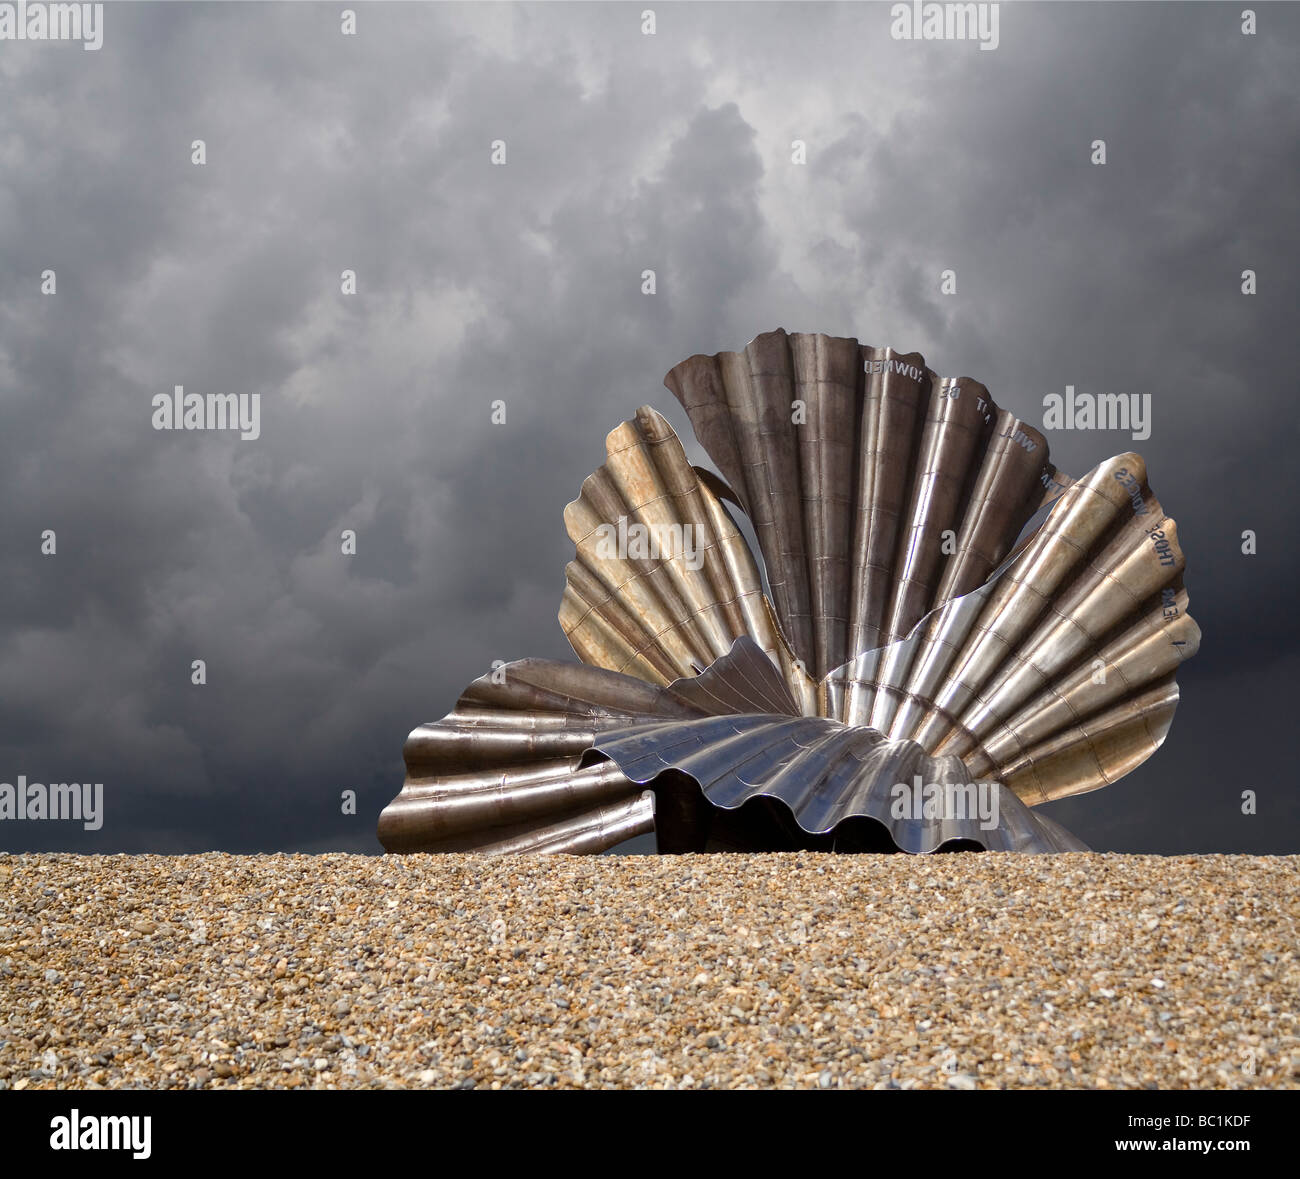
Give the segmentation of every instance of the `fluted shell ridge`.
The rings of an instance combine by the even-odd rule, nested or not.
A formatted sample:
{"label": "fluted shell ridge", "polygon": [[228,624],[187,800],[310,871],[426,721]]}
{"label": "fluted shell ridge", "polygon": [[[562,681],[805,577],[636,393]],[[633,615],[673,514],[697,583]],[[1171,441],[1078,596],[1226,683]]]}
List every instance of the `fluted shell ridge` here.
{"label": "fluted shell ridge", "polygon": [[407,776],[400,792],[380,814],[378,839],[389,852],[475,851],[493,853],[534,851],[599,852],[654,829],[654,799],[609,763],[585,767],[583,759],[602,727],[619,726],[648,715],[691,716],[693,711],[664,700],[662,691],[639,680],[582,664],[532,659],[505,665],[471,683],[446,718],[413,729],[403,748]]}

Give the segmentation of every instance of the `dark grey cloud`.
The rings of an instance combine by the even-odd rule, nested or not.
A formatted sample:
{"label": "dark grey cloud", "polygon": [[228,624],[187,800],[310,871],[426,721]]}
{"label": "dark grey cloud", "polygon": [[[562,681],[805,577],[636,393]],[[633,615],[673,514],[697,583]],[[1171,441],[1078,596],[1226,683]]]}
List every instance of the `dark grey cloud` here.
{"label": "dark grey cloud", "polygon": [[[1277,735],[1288,731],[1300,645],[1294,610],[1296,195],[1300,149],[1292,82],[1300,12],[1259,5],[1259,35],[1241,37],[1238,5],[1003,4],[1000,47],[891,41],[887,5],[659,4],[657,36],[640,36],[640,5],[364,5],[355,39],[339,36],[337,6],[264,4],[110,5],[100,52],[53,44],[0,45],[0,780],[103,780],[107,816],[102,832],[5,824],[0,846],[122,850],[375,849],[374,817],[401,784],[400,742],[416,723],[438,717],[493,659],[568,654],[555,617],[570,547],[560,518],[615,424],[649,401],[688,434],[661,375],[687,354],[735,347],[778,324],[921,350],[936,369],[979,377],[1005,405],[1036,421],[1044,394],[1065,389],[1151,393],[1153,437],[1061,432],[1052,452],[1074,474],[1119,450],[1140,449],[1189,552],[1188,584],[1205,645],[1179,676],[1184,698],[1167,746],[1114,789],[1052,806],[1052,814],[1100,849],[1294,851],[1300,841],[1300,799],[1275,770]],[[153,431],[149,399],[178,383],[193,391],[262,394],[260,440]],[[1259,270],[1259,295],[1239,295],[1240,270]],[[1260,556],[1240,555],[1241,529],[1259,531]],[[1259,790],[1259,816],[1239,814],[1243,788]],[[358,790],[358,816],[338,813],[342,789]],[[360,534],[355,559],[338,551],[343,528]],[[44,528],[58,531],[58,556],[39,555]],[[189,684],[193,658],[208,661],[208,685]],[[339,294],[342,269],[358,271],[358,294]],[[956,270],[958,294],[940,296],[938,274]],[[58,295],[39,294],[44,269],[58,271]],[[1104,169],[1087,160],[1095,138],[1108,142]],[[658,294],[640,294],[642,269],[657,270]],[[507,141],[507,166],[489,163],[492,140]],[[206,140],[208,165],[189,163],[193,139]],[[808,165],[791,164],[792,140],[806,141]],[[508,405],[504,427],[488,419],[495,398]]]}

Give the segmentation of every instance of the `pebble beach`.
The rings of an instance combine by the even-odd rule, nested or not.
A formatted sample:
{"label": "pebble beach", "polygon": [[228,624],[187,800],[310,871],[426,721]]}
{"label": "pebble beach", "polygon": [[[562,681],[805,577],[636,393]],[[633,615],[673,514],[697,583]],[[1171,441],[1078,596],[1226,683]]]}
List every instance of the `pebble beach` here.
{"label": "pebble beach", "polygon": [[812,854],[591,857],[0,855],[0,1088],[1152,1088],[1300,1088],[1299,857],[951,854],[928,857]]}

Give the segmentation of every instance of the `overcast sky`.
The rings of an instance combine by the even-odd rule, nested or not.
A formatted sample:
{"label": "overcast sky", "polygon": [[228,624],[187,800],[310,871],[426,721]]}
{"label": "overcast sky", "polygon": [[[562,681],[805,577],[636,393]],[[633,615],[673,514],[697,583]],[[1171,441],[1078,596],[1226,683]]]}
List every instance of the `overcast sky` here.
{"label": "overcast sky", "polygon": [[[402,783],[401,745],[408,731],[449,711],[461,689],[498,659],[571,655],[556,620],[569,544],[561,511],[604,456],[604,434],[649,402],[689,438],[687,421],[661,379],[684,356],[733,348],[778,325],[922,352],[936,371],[981,379],[999,402],[1037,425],[1052,391],[1150,393],[1153,435],[1074,431],[1049,435],[1055,462],[1077,476],[1108,455],[1138,448],[1185,545],[1191,612],[1205,632],[1201,653],[1178,674],[1183,699],[1165,748],[1118,785],[1046,809],[1096,850],[1300,852],[1300,786],[1290,769],[1300,657],[1296,603],[1297,306],[1300,8],[1258,3],[1258,34],[1241,35],[1241,4],[1001,4],[998,43],[893,41],[888,4],[656,3],[657,33],[641,34],[642,0],[634,4],[359,4],[356,36],[340,34],[340,4],[107,4],[100,51],[64,43],[0,41],[0,781],[103,781],[105,825],[0,822],[0,849],[134,851],[377,850],[375,819]],[[180,384],[189,392],[261,394],[261,437],[153,430],[151,398]],[[1241,815],[1241,790],[1258,791],[1258,815]],[[357,815],[340,814],[342,790],[357,790]],[[1258,271],[1258,294],[1241,294],[1242,270]],[[1258,532],[1258,556],[1240,552],[1245,528]],[[207,661],[207,685],[190,684],[193,659]],[[357,530],[357,556],[339,551],[346,528]],[[357,294],[340,293],[342,270],[356,270]],[[940,294],[942,270],[956,271],[957,294]],[[657,271],[657,294],[640,293],[645,268]],[[43,530],[56,531],[57,554],[41,555]],[[506,141],[506,165],[491,164],[492,141]]]}

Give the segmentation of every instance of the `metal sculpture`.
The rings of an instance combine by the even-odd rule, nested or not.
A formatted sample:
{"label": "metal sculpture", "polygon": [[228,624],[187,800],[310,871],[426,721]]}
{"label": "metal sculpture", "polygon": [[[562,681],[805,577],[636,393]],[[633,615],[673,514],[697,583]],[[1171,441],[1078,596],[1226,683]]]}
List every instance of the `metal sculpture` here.
{"label": "metal sculpture", "polygon": [[[472,683],[445,719],[416,729],[405,744],[406,784],[380,816],[379,836],[387,851],[598,852],[654,831],[660,852],[748,849],[1069,851],[1085,846],[1032,807],[1115,782],[1162,744],[1177,702],[1176,666],[1196,651],[1200,632],[1188,614],[1177,529],[1149,488],[1139,455],[1112,457],[1077,482],[1052,467],[1043,435],[997,405],[978,382],[936,377],[919,357],[833,337],[777,331],[757,337],[743,352],[691,357],[665,378],[720,475],[691,466],[669,422],[648,406],[607,436],[607,458],[564,512],[576,558],[568,564],[559,620],[582,664],[524,659]],[[771,597],[756,559],[724,501],[746,512],[753,525]]]}

